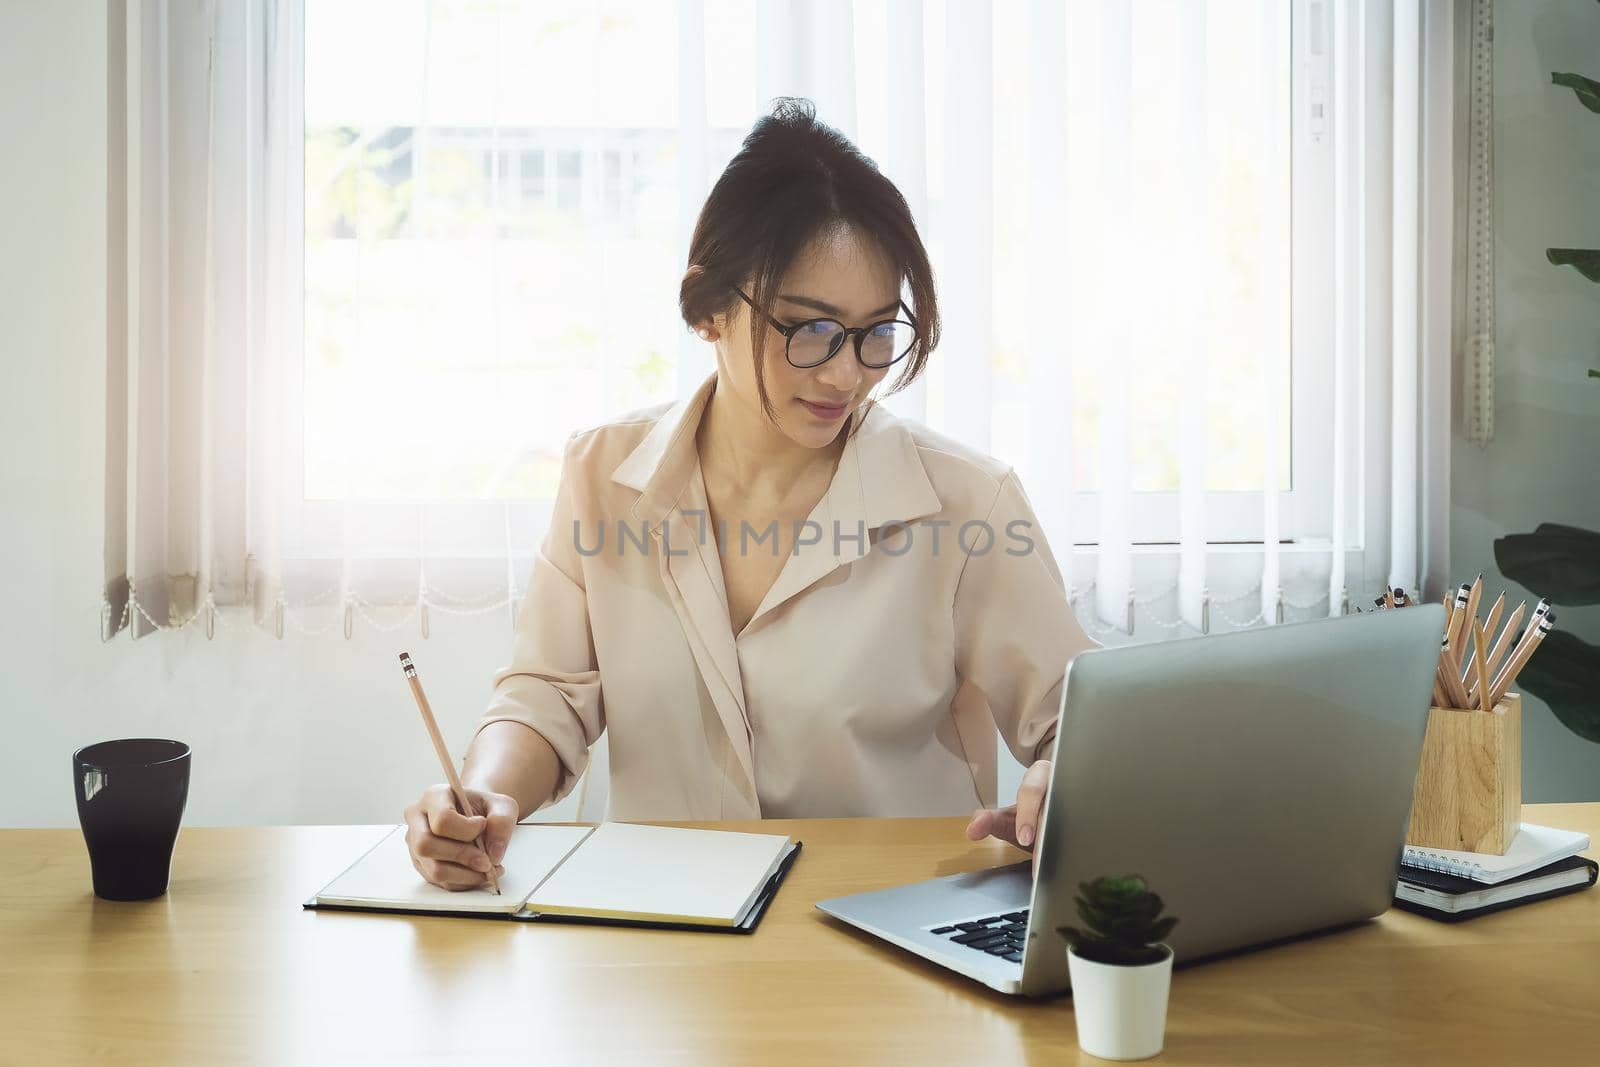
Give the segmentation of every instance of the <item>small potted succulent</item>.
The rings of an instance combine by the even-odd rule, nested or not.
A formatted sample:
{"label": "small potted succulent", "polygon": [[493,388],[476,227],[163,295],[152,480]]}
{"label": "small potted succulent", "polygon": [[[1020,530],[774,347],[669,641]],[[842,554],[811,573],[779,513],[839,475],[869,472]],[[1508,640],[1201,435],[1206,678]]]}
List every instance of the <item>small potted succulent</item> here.
{"label": "small potted succulent", "polygon": [[1063,925],[1056,930],[1068,942],[1067,955],[1080,1049],[1098,1057],[1115,1060],[1145,1059],[1162,1052],[1174,952],[1163,940],[1178,923],[1176,917],[1159,918],[1164,904],[1139,875],[1104,876],[1079,886],[1082,895],[1075,898],[1077,910],[1087,930]]}

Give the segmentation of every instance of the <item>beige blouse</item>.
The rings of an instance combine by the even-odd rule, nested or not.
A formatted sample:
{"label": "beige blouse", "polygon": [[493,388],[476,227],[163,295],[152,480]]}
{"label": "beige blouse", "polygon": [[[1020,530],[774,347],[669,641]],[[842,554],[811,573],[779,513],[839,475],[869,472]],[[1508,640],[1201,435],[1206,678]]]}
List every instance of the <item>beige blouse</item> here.
{"label": "beige blouse", "polygon": [[[740,634],[732,633],[716,533],[709,521],[694,433],[715,383],[714,373],[687,399],[642,410],[570,437],[550,525],[517,618],[511,663],[495,674],[493,696],[477,728],[500,719],[524,722],[549,740],[563,767],[551,805],[570,793],[603,731],[610,730],[609,820],[644,820],[953,815],[996,804],[996,724],[1013,756],[1025,766],[1050,753],[1066,664],[1092,645],[1067,603],[1062,576],[1015,473],[1005,464],[874,404],[842,451],[838,468],[767,595]],[[771,531],[729,529],[721,551],[777,551]]]}

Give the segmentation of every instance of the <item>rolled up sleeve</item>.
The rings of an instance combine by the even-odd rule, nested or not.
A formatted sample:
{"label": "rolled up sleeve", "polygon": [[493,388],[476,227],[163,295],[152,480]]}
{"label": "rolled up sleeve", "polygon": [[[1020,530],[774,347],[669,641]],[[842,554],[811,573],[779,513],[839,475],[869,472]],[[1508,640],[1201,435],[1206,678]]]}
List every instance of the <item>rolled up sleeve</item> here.
{"label": "rolled up sleeve", "polygon": [[569,794],[589,762],[589,749],[605,730],[604,709],[581,565],[574,538],[574,486],[578,476],[573,437],[564,450],[562,471],[550,522],[517,615],[510,663],[493,674],[492,697],[473,735],[495,721],[518,721],[532,728],[547,740],[561,761],[561,774],[554,792],[539,808],[555,804]]}
{"label": "rolled up sleeve", "polygon": [[1003,477],[986,522],[993,540],[978,530],[963,538],[970,550],[956,589],[954,610],[957,673],[984,691],[996,725],[1014,758],[1025,767],[1049,755],[1055,735],[1066,665],[1080,652],[1096,646],[1080,625],[1070,605],[1063,576],[1014,470]]}

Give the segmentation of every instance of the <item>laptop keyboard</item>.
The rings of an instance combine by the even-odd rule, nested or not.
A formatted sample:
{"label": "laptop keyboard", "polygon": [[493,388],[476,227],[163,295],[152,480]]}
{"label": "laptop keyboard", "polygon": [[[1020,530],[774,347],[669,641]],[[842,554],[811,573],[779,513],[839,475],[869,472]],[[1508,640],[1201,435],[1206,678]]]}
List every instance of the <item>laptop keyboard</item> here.
{"label": "laptop keyboard", "polygon": [[933,934],[945,936],[952,942],[1013,962],[1021,962],[1026,933],[1029,911],[1025,910],[1000,914],[968,921],[941,926],[930,930]]}

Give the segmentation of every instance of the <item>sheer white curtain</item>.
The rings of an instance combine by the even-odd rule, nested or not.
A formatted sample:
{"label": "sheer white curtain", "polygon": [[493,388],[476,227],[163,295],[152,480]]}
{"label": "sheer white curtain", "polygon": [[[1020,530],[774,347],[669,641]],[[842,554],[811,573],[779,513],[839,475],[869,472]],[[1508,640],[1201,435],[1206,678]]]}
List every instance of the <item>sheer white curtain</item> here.
{"label": "sheer white curtain", "polygon": [[219,604],[249,602],[264,617],[278,615],[279,484],[286,441],[294,426],[281,389],[287,361],[299,352],[300,94],[298,5],[265,1],[246,4],[114,0],[108,7],[108,263],[105,593],[100,614],[103,639],[127,628],[134,637],[195,621],[215,634]]}
{"label": "sheer white curtain", "polygon": [[430,612],[512,611],[546,518],[562,441],[569,430],[683,392],[711,368],[710,351],[676,320],[676,290],[695,213],[744,132],[778,94],[812,98],[820,119],[854,138],[906,195],[934,257],[948,322],[927,376],[889,405],[1015,464],[1070,575],[1080,618],[1102,640],[1142,639],[1342,612],[1392,584],[1443,590],[1454,264],[1456,0],[1031,2],[1024,4],[898,0],[548,4],[220,2],[116,2],[111,7],[111,240],[105,633],[217,621],[216,605],[239,603],[277,633],[430,626]]}

